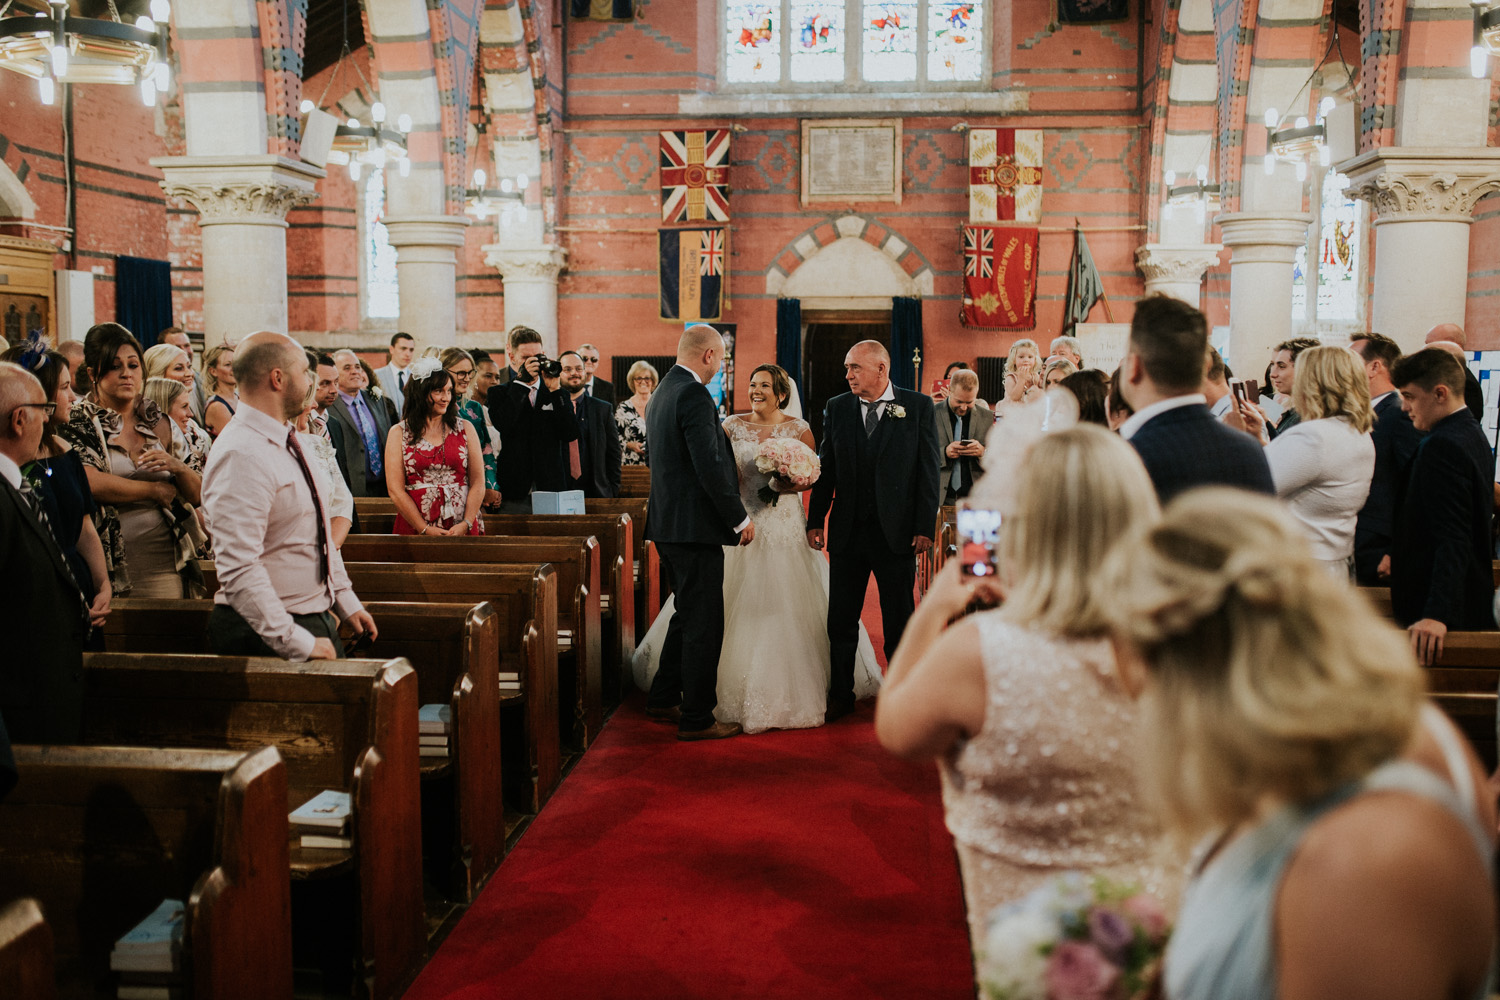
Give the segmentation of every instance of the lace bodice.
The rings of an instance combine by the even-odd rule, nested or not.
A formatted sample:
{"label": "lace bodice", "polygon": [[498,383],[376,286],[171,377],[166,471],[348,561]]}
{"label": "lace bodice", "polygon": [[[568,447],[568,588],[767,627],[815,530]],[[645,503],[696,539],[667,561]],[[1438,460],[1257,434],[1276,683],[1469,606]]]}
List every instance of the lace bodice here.
{"label": "lace bodice", "polygon": [[732,415],[725,420],[723,426],[733,447],[739,476],[741,499],[755,526],[755,544],[768,547],[787,545],[806,546],[806,523],[801,494],[783,494],[775,506],[769,506],[758,497],[757,492],[768,483],[769,476],[757,470],[755,460],[757,448],[764,441],[774,438],[800,438],[810,426],[802,419],[791,419],[776,425],[755,424],[738,415]]}

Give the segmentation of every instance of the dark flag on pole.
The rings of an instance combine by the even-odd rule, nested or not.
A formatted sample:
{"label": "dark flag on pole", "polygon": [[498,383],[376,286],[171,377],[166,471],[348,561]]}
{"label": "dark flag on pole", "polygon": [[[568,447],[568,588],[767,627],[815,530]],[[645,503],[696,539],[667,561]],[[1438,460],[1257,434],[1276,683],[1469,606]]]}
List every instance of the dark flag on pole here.
{"label": "dark flag on pole", "polygon": [[1086,321],[1093,306],[1101,299],[1105,299],[1106,312],[1109,311],[1100,275],[1088,246],[1081,227],[1075,226],[1075,242],[1069,274],[1067,293],[1067,310],[1062,328],[1065,332],[1080,323]]}

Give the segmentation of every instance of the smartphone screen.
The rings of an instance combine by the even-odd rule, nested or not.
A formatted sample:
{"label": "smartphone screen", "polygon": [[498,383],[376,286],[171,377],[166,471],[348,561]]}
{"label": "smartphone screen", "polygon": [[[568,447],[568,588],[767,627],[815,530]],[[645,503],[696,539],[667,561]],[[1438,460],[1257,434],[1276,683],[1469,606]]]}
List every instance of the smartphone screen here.
{"label": "smartphone screen", "polygon": [[1243,402],[1250,402],[1250,397],[1247,385],[1243,380],[1238,379],[1234,379],[1230,381],[1229,387],[1236,401]]}
{"label": "smartphone screen", "polygon": [[948,389],[951,381],[950,379],[934,379],[932,385],[932,395],[941,391],[945,393]]}
{"label": "smartphone screen", "polygon": [[1258,400],[1260,394],[1257,380],[1253,379],[1244,379],[1243,382],[1246,388],[1246,392],[1249,400],[1253,402]]}
{"label": "smartphone screen", "polygon": [[996,553],[1002,516],[999,510],[961,508],[957,511],[956,524],[961,571],[964,575],[978,577],[992,577],[997,571]]}

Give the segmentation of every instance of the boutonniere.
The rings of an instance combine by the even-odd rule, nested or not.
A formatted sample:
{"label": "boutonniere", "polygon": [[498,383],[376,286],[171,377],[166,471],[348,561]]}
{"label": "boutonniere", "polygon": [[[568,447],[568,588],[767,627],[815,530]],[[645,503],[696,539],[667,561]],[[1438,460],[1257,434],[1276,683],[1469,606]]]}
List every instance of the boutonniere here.
{"label": "boutonniere", "polygon": [[894,404],[887,407],[887,412],[893,419],[904,419],[907,414],[903,406]]}
{"label": "boutonniere", "polygon": [[382,389],[378,386],[370,386],[369,390],[373,398],[377,400],[382,399],[384,394]]}

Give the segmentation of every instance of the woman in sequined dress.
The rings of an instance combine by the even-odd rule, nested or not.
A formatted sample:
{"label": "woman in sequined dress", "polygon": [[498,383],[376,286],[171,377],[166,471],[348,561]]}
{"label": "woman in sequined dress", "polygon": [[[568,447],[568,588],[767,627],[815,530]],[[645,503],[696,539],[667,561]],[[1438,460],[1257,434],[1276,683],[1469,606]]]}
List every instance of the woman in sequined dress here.
{"label": "woman in sequined dress", "polygon": [[[1001,584],[959,574],[958,560],[950,560],[916,610],[889,667],[875,717],[881,744],[901,757],[939,760],[948,828],[956,838],[973,945],[982,945],[987,917],[995,906],[1019,899],[1060,872],[1076,870],[1142,886],[1175,905],[1179,880],[1170,849],[1136,798],[1135,707],[1121,685],[1110,645],[1103,635],[1107,596],[1098,585],[1097,571],[1111,546],[1134,525],[1159,517],[1155,493],[1131,446],[1099,427],[1085,425],[1045,436],[1042,461],[1028,461],[1021,470],[1013,508],[1005,510],[999,554]],[[998,506],[996,483],[979,480],[970,498],[970,507]],[[1005,605],[948,623],[975,600],[994,605],[1004,594]]]}

